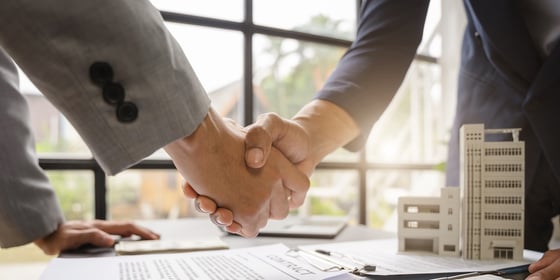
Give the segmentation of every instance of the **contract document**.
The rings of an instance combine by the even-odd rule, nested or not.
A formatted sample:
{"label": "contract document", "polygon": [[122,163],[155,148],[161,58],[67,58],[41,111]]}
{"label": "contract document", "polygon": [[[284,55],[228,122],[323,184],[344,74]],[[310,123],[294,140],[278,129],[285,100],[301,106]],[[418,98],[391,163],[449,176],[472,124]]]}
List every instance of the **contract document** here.
{"label": "contract document", "polygon": [[344,271],[325,272],[314,266],[288,254],[290,249],[282,244],[271,245],[238,249],[184,253],[182,253],[124,256],[89,258],[56,258],[51,261],[41,276],[40,280],[62,280],[66,279],[95,280],[101,279],[108,280],[135,280],[146,279],[153,280],[220,279],[238,279],[242,280],[263,279],[351,279],[350,275]]}

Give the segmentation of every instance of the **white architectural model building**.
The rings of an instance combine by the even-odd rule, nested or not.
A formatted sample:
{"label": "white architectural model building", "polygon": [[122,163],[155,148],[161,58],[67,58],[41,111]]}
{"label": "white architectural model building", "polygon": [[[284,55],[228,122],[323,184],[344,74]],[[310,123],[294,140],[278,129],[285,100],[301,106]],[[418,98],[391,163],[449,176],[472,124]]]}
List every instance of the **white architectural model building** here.
{"label": "white architectural model building", "polygon": [[459,222],[460,196],[458,187],[446,187],[441,189],[441,197],[401,197],[398,201],[398,210],[399,224],[398,229],[399,247],[399,251],[417,251],[432,252],[440,255],[453,256],[460,256],[459,246],[460,226]]}
{"label": "white architectural model building", "polygon": [[[460,131],[461,139],[460,156],[461,176],[460,180],[461,184],[463,201],[462,214],[462,245],[463,257],[469,259],[514,259],[519,260],[523,259],[524,237],[523,231],[524,225],[524,166],[525,154],[524,142],[519,141],[519,129],[489,129],[485,130],[483,125],[464,125]],[[511,133],[513,141],[485,141],[485,134]]]}
{"label": "white architectural model building", "polygon": [[[523,259],[524,195],[524,162],[525,156],[524,142],[519,140],[519,129],[484,129],[483,124],[469,124],[462,127],[460,131],[460,164],[461,172],[460,183],[462,206],[458,196],[459,188],[453,187],[443,188],[441,198],[413,197],[401,197],[398,204],[399,224],[398,234],[400,251],[428,251],[443,255],[459,255],[459,233],[460,231],[462,257],[468,259],[510,259],[519,260]],[[485,136],[492,134],[512,134],[512,141],[485,141]],[[459,205],[461,205],[461,230],[458,229],[459,221]]]}

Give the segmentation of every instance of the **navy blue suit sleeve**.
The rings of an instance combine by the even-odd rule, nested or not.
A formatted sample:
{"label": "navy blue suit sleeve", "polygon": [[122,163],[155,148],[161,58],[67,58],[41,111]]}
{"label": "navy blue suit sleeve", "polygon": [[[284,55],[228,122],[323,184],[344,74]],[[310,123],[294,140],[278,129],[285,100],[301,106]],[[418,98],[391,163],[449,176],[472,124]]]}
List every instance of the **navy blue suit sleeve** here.
{"label": "navy blue suit sleeve", "polygon": [[398,89],[413,59],[421,39],[429,1],[425,0],[365,0],[362,5],[356,40],[342,58],[324,86],[318,93],[316,98],[331,101],[346,111],[356,122],[360,128],[362,134],[345,146],[348,150],[355,151],[363,146],[375,121],[380,117]]}

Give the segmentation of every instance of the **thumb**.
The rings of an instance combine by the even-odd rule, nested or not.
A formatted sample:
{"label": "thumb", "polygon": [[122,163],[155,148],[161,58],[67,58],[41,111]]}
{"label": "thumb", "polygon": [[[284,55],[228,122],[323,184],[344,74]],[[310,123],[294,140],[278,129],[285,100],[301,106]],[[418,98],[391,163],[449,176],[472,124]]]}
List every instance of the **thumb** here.
{"label": "thumb", "polygon": [[95,246],[102,247],[109,247],[114,245],[114,239],[108,234],[99,229],[95,228],[89,228],[77,230],[71,234],[68,235],[65,244],[61,250],[73,249],[77,248],[82,245],[87,244],[91,244]]}
{"label": "thumb", "polygon": [[90,243],[96,246],[103,247],[108,247],[113,246],[115,242],[113,238],[107,233],[99,229],[95,228],[96,229],[92,229],[85,235],[86,237],[85,238],[89,241],[86,243]]}
{"label": "thumb", "polygon": [[245,161],[248,167],[253,168],[260,168],[264,166],[268,159],[273,142],[279,137],[278,129],[275,127],[279,124],[273,119],[278,119],[278,116],[272,113],[268,113],[259,116],[257,122],[247,127],[247,132],[245,136]]}

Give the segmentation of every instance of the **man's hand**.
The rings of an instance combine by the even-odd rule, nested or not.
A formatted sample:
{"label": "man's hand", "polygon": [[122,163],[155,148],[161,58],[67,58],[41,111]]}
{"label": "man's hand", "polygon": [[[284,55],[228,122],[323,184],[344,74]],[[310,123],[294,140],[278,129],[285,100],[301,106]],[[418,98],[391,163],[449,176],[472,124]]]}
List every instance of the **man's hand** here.
{"label": "man's hand", "polygon": [[[256,169],[262,168],[267,162],[271,151],[275,148],[279,149],[288,160],[295,164],[300,171],[308,176],[310,176],[315,166],[307,159],[309,148],[309,142],[307,134],[302,127],[292,121],[283,119],[274,113],[260,115],[256,123],[246,127],[247,133],[245,136],[245,162],[249,168]],[[195,199],[196,208],[200,212],[209,214],[211,220],[216,224],[225,228],[228,232],[237,233],[241,231],[242,226],[233,220],[233,215],[232,211],[226,208],[218,207],[215,201],[211,198],[197,193],[188,182],[183,186],[183,192],[187,197]],[[306,192],[296,192],[291,194],[289,201],[291,208],[298,208],[304,201]]]}
{"label": "man's hand", "polygon": [[110,247],[114,245],[114,240],[110,235],[119,235],[124,237],[128,237],[134,234],[139,236],[143,239],[159,239],[159,235],[146,228],[140,226],[129,222],[123,222],[99,220],[95,220],[90,222],[80,221],[72,221],[66,222],[60,225],[55,232],[34,242],[46,255],[54,255],[58,254],[62,251],[71,249],[75,249],[85,244],[90,244],[101,247]]}
{"label": "man's hand", "polygon": [[550,250],[544,253],[543,257],[538,261],[534,263],[529,266],[529,272],[531,273],[527,278],[527,280],[551,280],[560,278],[560,249],[553,249],[555,250]]}
{"label": "man's hand", "polygon": [[212,198],[221,207],[232,210],[234,220],[242,226],[239,234],[248,237],[253,237],[258,234],[258,230],[266,225],[268,218],[282,219],[286,217],[289,211],[288,198],[294,194],[306,193],[309,187],[309,180],[306,175],[302,173],[276,149],[271,149],[269,156],[269,163],[257,170],[248,169],[244,161],[245,147],[244,141],[245,137],[244,131],[239,127],[222,119],[211,108],[206,118],[193,134],[185,138],[177,140],[165,146],[165,150],[171,157],[177,168],[196,193]]}
{"label": "man's hand", "polygon": [[[323,157],[358,136],[360,132],[356,123],[343,109],[332,103],[322,100],[314,100],[302,108],[292,120],[286,120],[273,113],[261,115],[255,124],[248,127],[245,142],[245,161],[248,167],[256,169],[260,168],[269,161],[270,152],[277,149],[298,167],[300,171],[309,176]],[[201,196],[187,184],[183,190],[188,197],[197,199],[197,205],[205,205],[212,219],[226,226],[233,225],[234,230],[238,230],[240,225],[235,223],[231,218],[231,211],[222,205],[218,207],[211,197]],[[296,192],[291,195],[290,204],[292,208],[299,207],[304,201],[306,192]]]}
{"label": "man's hand", "polygon": [[[253,124],[247,127],[247,132],[245,140],[245,161],[248,167],[258,169],[265,165],[268,161],[271,150],[275,148],[282,152],[285,157],[297,166],[299,170],[310,177],[317,163],[312,162],[310,156],[310,139],[308,134],[303,127],[296,122],[282,118],[274,113],[267,113],[259,116],[258,120]],[[290,208],[297,208],[303,204],[306,194],[302,192],[292,194],[290,204]]]}

